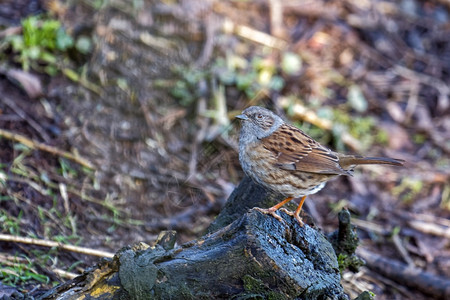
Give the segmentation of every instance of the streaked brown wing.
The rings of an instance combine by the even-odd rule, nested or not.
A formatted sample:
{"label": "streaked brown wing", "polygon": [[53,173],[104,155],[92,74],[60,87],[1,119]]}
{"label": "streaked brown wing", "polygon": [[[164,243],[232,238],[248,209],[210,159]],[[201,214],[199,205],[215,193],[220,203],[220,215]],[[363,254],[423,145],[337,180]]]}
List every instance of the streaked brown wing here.
{"label": "streaked brown wing", "polygon": [[262,143],[267,150],[272,151],[277,159],[277,167],[287,170],[308,172],[313,173],[342,175],[340,174],[350,174],[339,165],[339,158],[330,150],[321,145],[299,129],[290,125],[284,124],[277,130],[267,138],[262,139]]}

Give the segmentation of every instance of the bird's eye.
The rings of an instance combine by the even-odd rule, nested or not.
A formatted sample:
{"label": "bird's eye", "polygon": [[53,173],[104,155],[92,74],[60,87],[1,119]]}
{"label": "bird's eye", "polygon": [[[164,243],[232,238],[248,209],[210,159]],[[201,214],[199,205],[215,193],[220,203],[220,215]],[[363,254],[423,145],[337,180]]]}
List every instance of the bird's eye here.
{"label": "bird's eye", "polygon": [[255,117],[257,117],[257,119],[262,119],[262,114],[259,114]]}

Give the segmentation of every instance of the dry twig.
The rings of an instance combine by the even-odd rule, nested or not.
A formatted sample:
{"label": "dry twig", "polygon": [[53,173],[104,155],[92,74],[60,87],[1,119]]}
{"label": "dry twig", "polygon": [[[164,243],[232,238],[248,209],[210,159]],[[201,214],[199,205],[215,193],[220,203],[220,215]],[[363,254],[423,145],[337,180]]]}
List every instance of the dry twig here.
{"label": "dry twig", "polygon": [[280,39],[266,33],[257,30],[248,26],[235,24],[234,22],[229,19],[225,19],[223,23],[223,28],[222,26],[224,32],[229,34],[233,33],[241,37],[268,47],[273,48],[280,50],[283,50],[287,48],[288,44],[286,41]]}
{"label": "dry twig", "polygon": [[92,249],[90,248],[82,247],[71,245],[64,244],[57,242],[49,240],[39,239],[24,237],[10,235],[4,234],[0,234],[0,241],[19,243],[29,244],[34,245],[48,247],[56,247],[63,250],[74,252],[82,254],[95,256],[112,258],[115,254],[105,251]]}
{"label": "dry twig", "polygon": [[450,228],[441,226],[440,225],[428,222],[425,222],[417,220],[411,220],[407,222],[411,227],[417,230],[426,234],[429,234],[446,238],[450,239]]}
{"label": "dry twig", "polygon": [[59,149],[39,142],[30,139],[22,135],[15,133],[2,129],[0,129],[0,136],[14,141],[22,144],[32,149],[36,149],[50,153],[59,156],[72,160],[81,165],[90,169],[94,169],[94,166],[86,159],[68,152]]}
{"label": "dry twig", "polygon": [[[25,259],[26,258],[10,255],[8,254],[4,254],[0,253],[0,264],[6,266],[15,267],[26,268],[35,273],[35,274],[39,274],[34,268],[30,268],[23,265],[29,263],[29,260]],[[57,275],[62,278],[65,278],[72,279],[80,275],[78,274],[62,270],[58,268],[50,268],[51,271]],[[6,269],[1,270],[6,272]]]}

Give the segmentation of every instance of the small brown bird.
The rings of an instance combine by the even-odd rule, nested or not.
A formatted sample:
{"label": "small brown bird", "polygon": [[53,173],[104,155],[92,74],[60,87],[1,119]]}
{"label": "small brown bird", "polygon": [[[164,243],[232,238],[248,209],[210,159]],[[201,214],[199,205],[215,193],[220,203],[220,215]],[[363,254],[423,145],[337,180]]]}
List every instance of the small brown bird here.
{"label": "small brown bird", "polygon": [[301,197],[300,203],[293,215],[302,226],[303,223],[299,215],[307,195],[313,194],[319,191],[325,186],[326,182],[340,175],[352,175],[355,166],[365,164],[384,164],[398,166],[402,166],[404,161],[400,159],[356,156],[337,153],[323,146],[299,129],[284,122],[279,116],[264,108],[252,105],[236,117],[242,120],[239,142],[239,159],[244,172],[256,182],[271,190],[282,194],[288,198],[268,209],[257,208],[261,212],[272,215],[279,220],[283,220],[275,212],[282,206],[293,199]]}

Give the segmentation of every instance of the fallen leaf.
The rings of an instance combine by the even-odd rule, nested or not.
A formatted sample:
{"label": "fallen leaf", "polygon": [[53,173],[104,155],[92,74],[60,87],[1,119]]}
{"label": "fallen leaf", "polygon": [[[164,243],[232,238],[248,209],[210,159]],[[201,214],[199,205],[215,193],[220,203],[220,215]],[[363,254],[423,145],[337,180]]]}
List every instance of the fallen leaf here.
{"label": "fallen leaf", "polygon": [[6,75],[11,79],[18,82],[30,98],[37,98],[43,95],[42,85],[40,80],[37,76],[25,71],[17,69],[12,69],[7,71]]}

